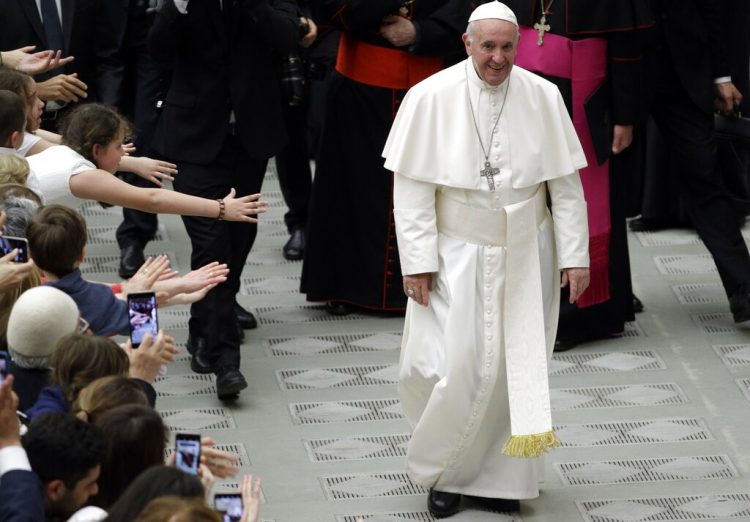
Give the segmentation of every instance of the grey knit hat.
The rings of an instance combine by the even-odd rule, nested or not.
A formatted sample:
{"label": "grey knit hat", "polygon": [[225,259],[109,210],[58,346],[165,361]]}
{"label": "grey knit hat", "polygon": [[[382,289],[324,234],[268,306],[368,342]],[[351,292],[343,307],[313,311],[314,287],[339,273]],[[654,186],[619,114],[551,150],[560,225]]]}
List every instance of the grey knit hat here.
{"label": "grey knit hat", "polygon": [[45,367],[59,340],[66,335],[75,333],[78,327],[79,311],[73,299],[62,291],[49,286],[38,286],[25,291],[17,300],[12,308],[7,327],[7,338],[9,351],[14,363],[20,367],[31,368]]}

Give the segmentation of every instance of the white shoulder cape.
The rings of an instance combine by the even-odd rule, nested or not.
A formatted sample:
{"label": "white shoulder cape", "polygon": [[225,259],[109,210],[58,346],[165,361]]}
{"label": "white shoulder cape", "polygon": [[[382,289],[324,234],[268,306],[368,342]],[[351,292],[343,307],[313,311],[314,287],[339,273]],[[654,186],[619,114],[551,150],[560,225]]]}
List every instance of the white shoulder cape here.
{"label": "white shoulder cape", "polygon": [[[385,168],[416,180],[465,189],[479,189],[482,177],[478,174],[484,163],[468,104],[466,67],[472,67],[471,62],[463,61],[428,78],[411,88],[403,100],[384,147]],[[511,74],[505,117],[507,117],[510,143],[510,158],[512,186],[516,188],[529,187],[542,182],[571,174],[587,165],[584,153],[559,91],[552,83],[514,64]]]}

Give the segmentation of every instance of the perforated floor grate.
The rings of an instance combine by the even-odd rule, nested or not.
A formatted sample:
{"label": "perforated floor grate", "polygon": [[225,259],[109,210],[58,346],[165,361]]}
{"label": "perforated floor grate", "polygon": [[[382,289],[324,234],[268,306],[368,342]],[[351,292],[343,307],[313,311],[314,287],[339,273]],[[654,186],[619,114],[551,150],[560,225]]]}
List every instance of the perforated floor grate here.
{"label": "perforated floor grate", "polygon": [[683,230],[677,229],[675,230],[670,230],[651,232],[636,232],[635,234],[642,246],[647,247],[666,246],[697,245],[702,243],[697,233],[691,230]]}
{"label": "perforated floor grate", "polygon": [[298,293],[300,285],[300,276],[271,276],[262,278],[242,278],[240,293],[247,296],[274,294],[293,293]]}
{"label": "perforated floor grate", "polygon": [[227,410],[223,408],[202,408],[198,409],[163,410],[159,411],[166,425],[172,431],[215,430],[235,429],[236,425],[234,420]]}
{"label": "perforated floor grate", "polygon": [[726,301],[726,294],[721,284],[708,283],[706,284],[685,284],[672,286],[672,290],[680,303],[685,305],[698,304],[709,304],[722,303]]}
{"label": "perforated floor grate", "polygon": [[727,455],[711,455],[709,456],[692,456],[668,458],[635,459],[589,462],[571,462],[555,464],[555,469],[564,483],[572,486],[676,481],[687,480],[731,479],[740,475]]}
{"label": "perforated floor grate", "polygon": [[295,390],[373,386],[396,383],[398,379],[398,365],[369,365],[365,366],[356,366],[325,368],[277,370],[276,374],[280,387],[286,390]]}
{"label": "perforated floor grate", "polygon": [[406,457],[406,447],[410,438],[410,434],[398,434],[396,435],[370,436],[332,439],[313,439],[303,441],[309,457],[312,462],[326,462],[352,460],[366,460],[399,457]]}
{"label": "perforated floor grate", "polygon": [[[95,255],[89,256],[87,255],[80,267],[82,273],[86,275],[89,274],[117,274],[119,267],[120,258],[119,255]],[[165,254],[169,257],[171,269],[179,271],[179,267],[176,255],[172,252],[157,252],[147,254],[153,256]]]}
{"label": "perforated floor grate", "polygon": [[562,447],[620,446],[625,445],[704,441],[715,440],[704,420],[697,418],[663,418],[650,420],[630,420],[614,422],[558,425],[554,428],[560,439]]}
{"label": "perforated floor grate", "polygon": [[319,477],[324,491],[328,500],[336,500],[362,498],[427,495],[428,489],[411,481],[405,473],[395,472],[389,473],[358,474],[336,475]]}
{"label": "perforated floor grate", "polygon": [[167,375],[163,377],[158,377],[154,385],[158,397],[191,396],[210,396],[215,394],[215,377],[212,375],[187,374],[185,375]]}
{"label": "perforated floor grate", "polygon": [[[116,245],[117,243],[115,233],[116,233],[117,225],[113,225],[111,226],[93,226],[87,227],[88,239],[88,245]],[[170,238],[163,224],[159,224],[157,232],[153,240],[151,241],[170,241]]]}
{"label": "perforated floor grate", "polygon": [[399,349],[401,345],[401,332],[384,332],[380,333],[349,334],[303,337],[284,337],[267,339],[266,353],[273,357],[282,357],[304,355],[312,355],[374,352]]}
{"label": "perforated floor grate", "polygon": [[638,337],[645,337],[646,334],[638,323],[635,321],[633,322],[626,322],[623,333],[619,337],[627,338]]}
{"label": "perforated floor grate", "polygon": [[666,365],[656,352],[652,350],[635,350],[623,352],[591,352],[562,354],[558,353],[553,355],[549,370],[550,375],[569,375],[614,372],[641,371],[650,370],[666,370]]}
{"label": "perforated floor grate", "polygon": [[362,315],[354,313],[344,316],[334,316],[329,313],[324,306],[304,305],[302,306],[288,306],[284,307],[278,306],[257,308],[257,320],[261,325],[276,324],[304,323],[313,322],[335,322],[361,320],[366,318]]}
{"label": "perforated floor grate", "polygon": [[122,219],[122,208],[117,206],[107,207],[108,208],[103,207],[96,201],[87,201],[76,209],[87,221],[90,219],[105,217],[110,217]]}
{"label": "perforated floor grate", "polygon": [[294,423],[304,425],[343,422],[348,423],[403,419],[403,414],[399,399],[393,398],[391,399],[321,402],[291,403],[289,407]]}
{"label": "perforated floor grate", "polygon": [[654,257],[655,264],[660,273],[667,275],[678,275],[705,274],[717,272],[715,264],[710,254],[686,255],[676,255],[658,256]]}
{"label": "perforated floor grate", "polygon": [[283,219],[264,219],[262,217],[258,224],[258,238],[270,238],[286,236],[288,235],[288,230]]}
{"label": "perforated floor grate", "polygon": [[678,385],[673,383],[658,383],[652,384],[566,388],[557,388],[551,389],[552,409],[556,411],[576,409],[671,405],[688,403],[688,399]]}
{"label": "perforated floor grate", "polygon": [[[335,522],[356,522],[360,517],[369,522],[434,522],[441,519],[436,519],[427,512],[397,512],[393,513],[386,513],[354,515],[336,515]],[[457,514],[450,517],[451,522],[523,522],[521,517],[508,514],[503,514],[496,512],[488,512],[474,510],[466,511],[462,511]]]}
{"label": "perforated floor grate", "polygon": [[290,265],[301,262],[286,260],[283,256],[281,248],[273,248],[258,246],[253,246],[253,247],[244,266],[267,266]]}
{"label": "perforated floor grate", "polygon": [[692,314],[691,317],[695,323],[703,332],[711,334],[736,333],[740,331],[737,327],[734,326],[732,314],[730,313],[704,313],[700,314]]}
{"label": "perforated floor grate", "polygon": [[577,502],[578,507],[585,520],[589,522],[644,522],[649,521],[672,522],[702,520],[720,520],[750,516],[750,495],[744,493],[707,496],[693,496],[646,498],[638,498],[626,500],[602,500]]}
{"label": "perforated floor grate", "polygon": [[174,307],[158,310],[158,316],[160,327],[167,331],[179,329],[188,329],[188,322],[190,317],[190,313],[189,309],[179,309]]}
{"label": "perforated floor grate", "polygon": [[739,367],[750,365],[750,344],[730,344],[726,345],[714,345],[713,348],[722,361],[728,368]]}

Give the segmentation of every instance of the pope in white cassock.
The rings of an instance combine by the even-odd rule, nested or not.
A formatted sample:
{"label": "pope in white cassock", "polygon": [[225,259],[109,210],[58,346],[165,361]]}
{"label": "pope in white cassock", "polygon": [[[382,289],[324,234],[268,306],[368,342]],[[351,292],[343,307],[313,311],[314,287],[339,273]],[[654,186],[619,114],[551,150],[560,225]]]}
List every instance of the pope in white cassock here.
{"label": "pope in white cassock", "polygon": [[518,500],[538,497],[539,455],[559,443],[552,429],[547,366],[554,346],[561,284],[570,286],[572,302],[588,287],[588,236],[586,206],[577,170],[586,166],[585,157],[560,94],[553,84],[513,64],[519,37],[516,17],[505,5],[495,1],[479,6],[471,15],[464,41],[469,59],[436,74],[413,87],[403,101],[384,149],[385,167],[395,172],[394,209],[405,291],[409,299],[402,345],[399,391],[404,411],[413,429],[407,456],[407,469],[413,480],[432,489],[427,504],[434,516],[445,517],[458,511],[462,495],[471,496],[489,508],[507,511],[520,509]]}

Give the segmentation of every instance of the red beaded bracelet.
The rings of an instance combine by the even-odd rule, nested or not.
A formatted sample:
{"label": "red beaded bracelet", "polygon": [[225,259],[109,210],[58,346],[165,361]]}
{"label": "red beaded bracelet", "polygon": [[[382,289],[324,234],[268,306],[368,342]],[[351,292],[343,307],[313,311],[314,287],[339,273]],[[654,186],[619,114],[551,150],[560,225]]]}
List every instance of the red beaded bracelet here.
{"label": "red beaded bracelet", "polygon": [[216,200],[219,204],[219,213],[216,219],[221,220],[223,220],[225,215],[225,203],[223,199],[218,199]]}

